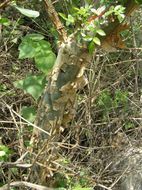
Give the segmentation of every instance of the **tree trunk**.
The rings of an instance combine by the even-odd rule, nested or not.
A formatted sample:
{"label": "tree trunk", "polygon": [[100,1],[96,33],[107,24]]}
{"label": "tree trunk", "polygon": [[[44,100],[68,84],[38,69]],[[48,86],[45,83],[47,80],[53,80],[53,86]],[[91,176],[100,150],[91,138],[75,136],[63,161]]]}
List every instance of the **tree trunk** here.
{"label": "tree trunk", "polygon": [[58,158],[57,151],[57,145],[53,143],[61,141],[60,137],[60,133],[66,128],[73,118],[75,114],[75,106],[76,94],[77,90],[83,87],[86,82],[83,75],[84,69],[88,64],[90,60],[90,55],[87,49],[79,46],[74,39],[69,37],[61,46],[54,66],[53,70],[48,78],[48,84],[45,90],[42,98],[39,105],[37,116],[35,124],[44,130],[49,133],[49,135],[36,129],[34,130],[32,139],[31,143],[33,144],[34,155],[36,152],[36,157],[34,157],[34,162],[40,161],[40,165],[45,166],[49,166],[50,162],[50,168],[46,167],[46,172],[44,171],[43,173],[38,171],[36,178],[36,182],[39,178],[41,183],[41,180],[46,181],[45,179],[49,174],[52,175],[52,171],[56,170],[56,166],[52,166],[55,164],[51,164]]}
{"label": "tree trunk", "polygon": [[[59,157],[57,148],[58,150],[57,142],[61,142],[61,137],[60,135],[63,130],[68,127],[75,114],[75,106],[76,94],[77,90],[85,85],[85,80],[83,75],[85,67],[86,67],[91,59],[91,56],[86,48],[82,46],[76,42],[75,36],[72,35],[71,37],[61,37],[65,41],[61,43],[56,61],[52,71],[47,79],[48,83],[41,100],[39,104],[36,120],[35,124],[42,129],[46,131],[46,133],[40,131],[35,128],[33,132],[33,136],[31,141],[32,147],[33,166],[29,174],[29,179],[31,175],[31,181],[45,184],[49,176],[53,175],[53,171],[56,171],[59,166],[55,162]],[[116,22],[112,22],[107,26],[104,27],[104,31],[105,31],[107,35],[105,38],[101,39],[104,49],[112,47],[116,44],[115,38],[110,41],[111,35],[120,39],[119,34],[123,28],[121,29],[122,24],[120,24],[117,19]],[[126,5],[126,16],[130,14],[136,7],[137,9],[137,4],[132,0],[130,0]],[[50,7],[47,0],[45,0],[47,7]],[[51,16],[54,20],[53,10],[51,12]],[[57,30],[62,29],[62,27],[57,27]],[[35,162],[38,166],[36,169]],[[65,34],[64,32],[60,32]]]}

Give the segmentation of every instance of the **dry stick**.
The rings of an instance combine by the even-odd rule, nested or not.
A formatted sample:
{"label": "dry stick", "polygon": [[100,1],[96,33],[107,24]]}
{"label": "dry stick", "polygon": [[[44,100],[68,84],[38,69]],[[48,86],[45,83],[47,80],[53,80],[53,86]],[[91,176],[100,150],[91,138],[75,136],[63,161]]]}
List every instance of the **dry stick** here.
{"label": "dry stick", "polygon": [[6,0],[0,4],[0,9],[3,8],[9,4],[11,0]]}
{"label": "dry stick", "polygon": [[9,110],[12,117],[15,125],[18,131],[20,139],[19,137],[19,143],[20,147],[19,150],[19,154],[22,155],[22,152],[24,148],[24,147],[23,143],[24,145],[23,134],[22,136],[23,131],[23,127],[19,127],[16,120],[14,115],[12,111],[10,110]]}
{"label": "dry stick", "polygon": [[0,162],[0,167],[3,168],[3,167],[10,168],[16,167],[17,168],[29,168],[33,165],[31,164],[23,163],[23,159],[25,158],[28,153],[29,152],[25,152],[23,155],[14,162]]}
{"label": "dry stick", "polygon": [[108,190],[112,190],[112,189],[101,184],[98,184],[96,185],[104,189]]}
{"label": "dry stick", "polygon": [[12,162],[14,163],[10,162],[0,162],[0,167],[3,168],[15,168],[13,167],[18,168],[29,168],[33,165],[31,164],[24,163],[20,163]]}
{"label": "dry stick", "polygon": [[117,184],[119,181],[124,175],[128,170],[129,169],[129,165],[118,178],[119,179],[116,179],[110,187],[111,188],[112,188],[116,185],[114,184]]}
{"label": "dry stick", "polygon": [[28,124],[42,132],[48,135],[49,136],[51,136],[50,133],[49,133],[43,129],[35,125],[27,120],[21,116],[15,111],[7,104],[6,103],[5,101],[4,103],[7,107],[9,110],[10,110],[21,119],[26,122],[28,123],[26,124]]}
{"label": "dry stick", "polygon": [[[55,190],[55,188],[52,188],[39,185],[28,182],[22,181],[15,181],[17,182],[13,182],[9,184],[11,188],[12,187],[25,187],[34,188],[36,190]],[[4,186],[0,188],[0,190],[8,190],[8,184],[4,185]]]}

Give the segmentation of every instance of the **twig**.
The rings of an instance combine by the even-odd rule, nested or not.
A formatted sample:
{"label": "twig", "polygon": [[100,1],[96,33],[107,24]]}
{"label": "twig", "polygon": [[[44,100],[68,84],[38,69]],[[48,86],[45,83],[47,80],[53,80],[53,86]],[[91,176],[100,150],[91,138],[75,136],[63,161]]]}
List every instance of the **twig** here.
{"label": "twig", "polygon": [[3,8],[9,4],[11,0],[6,0],[0,4],[0,9]]}
{"label": "twig", "polygon": [[[34,188],[36,190],[55,190],[55,188],[52,188],[39,185],[24,181],[15,181],[17,182],[13,182],[9,184],[11,188],[12,187],[25,187]],[[8,190],[8,184],[4,185],[4,186],[0,188],[0,190]]]}
{"label": "twig", "polygon": [[17,161],[13,162],[0,162],[0,166],[1,168],[5,167],[10,168],[16,167],[17,168],[29,168],[33,165],[31,164],[23,163],[23,160],[28,153],[29,152],[25,152]]}
{"label": "twig", "polygon": [[117,184],[119,181],[124,175],[128,170],[129,169],[129,165],[123,172],[113,183],[110,187],[110,189],[114,187],[116,183]]}
{"label": "twig", "polygon": [[14,163],[10,162],[0,162],[0,167],[3,168],[15,168],[13,167],[18,168],[29,168],[33,165],[31,164],[24,163],[20,163],[12,162]]}
{"label": "twig", "polygon": [[[102,187],[104,189],[109,190],[113,190],[109,187],[107,187],[101,184],[97,184],[97,186]],[[1,189],[0,188],[0,190],[1,190]]]}
{"label": "twig", "polygon": [[28,122],[26,123],[33,127],[46,134],[50,136],[51,136],[50,133],[49,133],[43,129],[35,125],[27,120],[21,116],[15,111],[7,104],[4,102],[5,106],[6,105],[9,110],[10,110],[21,119],[26,122]]}

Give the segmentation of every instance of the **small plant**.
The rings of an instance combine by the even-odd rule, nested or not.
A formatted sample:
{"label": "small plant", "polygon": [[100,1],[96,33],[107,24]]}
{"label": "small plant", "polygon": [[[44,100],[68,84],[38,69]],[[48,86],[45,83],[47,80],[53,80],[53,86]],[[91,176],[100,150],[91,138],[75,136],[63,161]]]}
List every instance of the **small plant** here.
{"label": "small plant", "polygon": [[9,156],[11,153],[11,152],[8,147],[4,145],[0,145],[0,161],[7,161],[9,157]]}
{"label": "small plant", "polygon": [[104,117],[109,114],[113,112],[117,112],[118,107],[120,109],[121,107],[121,112],[126,112],[128,107],[128,92],[126,91],[116,90],[113,96],[112,94],[111,94],[109,90],[106,90],[102,92],[97,101],[98,106],[99,106],[103,113],[103,115]]}
{"label": "small plant", "polygon": [[[51,70],[54,64],[56,57],[51,48],[51,47],[50,43],[44,40],[44,36],[40,34],[33,33],[33,34],[26,35],[26,36],[22,38],[22,42],[19,46],[19,59],[24,59],[29,58],[34,59],[35,63],[36,66],[40,73],[36,75],[31,74],[31,73],[26,75],[28,76],[24,79],[20,80],[14,82],[14,86],[21,89],[26,93],[28,93],[37,101],[38,99],[41,95],[45,87],[46,82],[47,84],[46,77],[47,75]],[[23,107],[21,113],[23,117],[31,122],[33,122],[35,117],[36,111],[37,110],[33,107]]]}

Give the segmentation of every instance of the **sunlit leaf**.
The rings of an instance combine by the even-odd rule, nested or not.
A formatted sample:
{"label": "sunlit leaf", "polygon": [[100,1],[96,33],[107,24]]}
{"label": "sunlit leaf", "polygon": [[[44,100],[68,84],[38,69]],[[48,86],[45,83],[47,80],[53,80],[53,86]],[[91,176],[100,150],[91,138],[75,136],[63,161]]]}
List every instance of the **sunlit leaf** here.
{"label": "sunlit leaf", "polygon": [[4,151],[0,151],[0,157],[2,157],[6,155],[6,152]]}
{"label": "sunlit leaf", "polygon": [[42,54],[42,55],[47,52],[45,51],[51,50],[51,46],[50,43],[42,39],[45,37],[40,34],[36,34],[34,33],[32,34],[26,35],[22,40],[22,41],[18,48],[19,52],[19,59],[32,58],[36,56],[38,55],[36,54]]}
{"label": "sunlit leaf", "polygon": [[32,58],[36,55],[36,45],[37,47],[36,42],[33,42],[33,41],[29,39],[28,41],[24,41],[20,44],[18,48],[19,52],[19,59]]}
{"label": "sunlit leaf", "polygon": [[96,32],[101,36],[105,36],[106,35],[104,31],[101,29],[96,30]]}
{"label": "sunlit leaf", "polygon": [[98,45],[101,45],[100,39],[96,37],[94,37],[93,40],[94,43]]}
{"label": "sunlit leaf", "polygon": [[39,12],[34,10],[27,9],[18,7],[17,5],[13,6],[22,14],[28,17],[34,18],[39,17]]}
{"label": "sunlit leaf", "polygon": [[48,70],[51,70],[55,62],[56,58],[55,54],[51,51],[49,51],[41,53],[35,57],[36,66],[37,66],[39,70],[40,70],[44,73],[46,74],[50,71]]}
{"label": "sunlit leaf", "polygon": [[10,24],[10,20],[7,18],[0,18],[0,24],[7,26]]}
{"label": "sunlit leaf", "polygon": [[57,13],[65,20],[67,20],[66,15],[62,13]]}
{"label": "sunlit leaf", "polygon": [[26,35],[24,39],[30,39],[34,41],[39,41],[45,38],[44,37],[44,36],[40,34],[36,33],[34,33]]}

